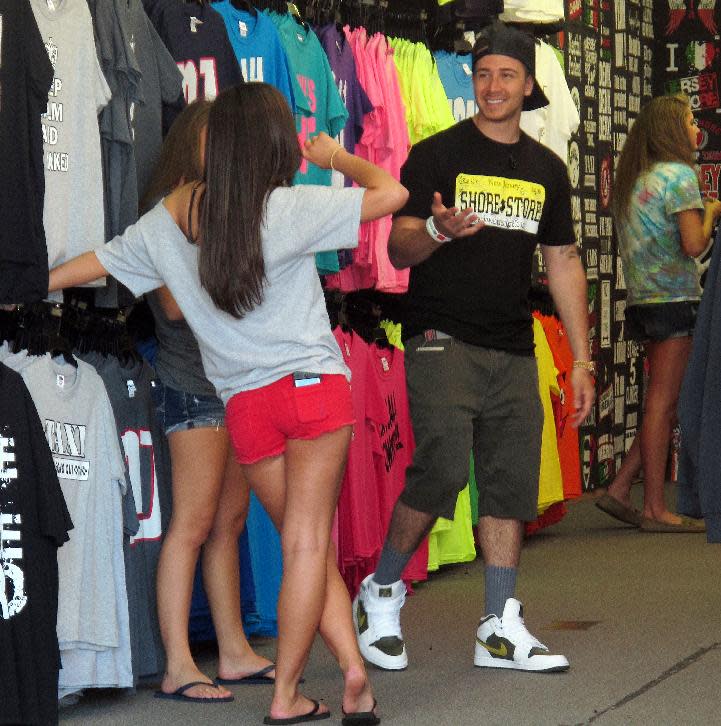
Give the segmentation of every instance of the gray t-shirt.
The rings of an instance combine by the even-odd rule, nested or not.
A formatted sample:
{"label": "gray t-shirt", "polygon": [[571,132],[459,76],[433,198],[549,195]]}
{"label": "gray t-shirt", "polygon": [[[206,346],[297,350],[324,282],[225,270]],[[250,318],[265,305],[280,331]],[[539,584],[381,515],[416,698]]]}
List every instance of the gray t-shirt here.
{"label": "gray t-shirt", "polygon": [[[46,189],[43,218],[47,241],[49,268],[53,267],[94,247],[104,238],[105,229],[100,139],[97,114],[110,98],[110,91],[97,60],[91,17],[85,0],[32,0],[31,5],[54,71],[54,77],[42,123]],[[54,299],[62,299],[62,293],[50,295]]]}
{"label": "gray t-shirt", "polygon": [[312,186],[276,188],[269,197],[262,238],[266,275],[262,304],[239,320],[218,309],[200,284],[198,269],[198,246],[189,243],[162,202],[124,233],[96,252],[101,264],[137,296],[166,284],[198,341],[206,374],[225,404],[237,392],[265,386],[295,371],[350,375],[331,330],[314,256],[317,252],[356,247],[362,198],[365,190],[361,188],[337,189]]}
{"label": "gray t-shirt", "polygon": [[138,196],[142,198],[156,166],[162,144],[162,104],[182,104],[183,94],[182,87],[183,77],[172,56],[163,43],[145,12],[141,0],[114,0],[116,14],[120,29],[125,38],[125,48],[132,52],[127,61],[130,67],[140,69],[141,75],[137,101],[131,104],[130,111],[132,134],[134,140]]}
{"label": "gray t-shirt", "polygon": [[168,447],[164,434],[157,422],[151,394],[154,372],[147,362],[138,362],[123,368],[118,359],[111,356],[98,362],[96,369],[104,383],[112,406],[128,469],[129,491],[133,504],[132,519],[139,523],[130,539],[126,539],[124,548],[133,669],[136,679],[162,673],[165,661],[156,608],[156,576],[163,536],[169,524],[171,505],[171,477]]}
{"label": "gray t-shirt", "polygon": [[82,643],[95,649],[119,647],[121,639],[121,614],[116,604],[116,582],[114,569],[119,566],[124,570],[122,559],[122,521],[118,518],[120,498],[126,487],[125,470],[111,405],[102,381],[92,367],[78,360],[78,367],[57,364],[48,355],[38,358],[21,372],[38,411],[53,458],[63,494],[75,526],[69,541],[58,553],[60,584],[57,631],[61,649],[72,648]]}

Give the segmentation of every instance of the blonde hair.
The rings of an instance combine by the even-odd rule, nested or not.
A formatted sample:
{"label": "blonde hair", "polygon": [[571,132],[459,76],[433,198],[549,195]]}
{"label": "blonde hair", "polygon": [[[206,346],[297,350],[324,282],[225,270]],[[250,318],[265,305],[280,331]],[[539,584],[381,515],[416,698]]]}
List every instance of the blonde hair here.
{"label": "blonde hair", "polygon": [[677,162],[686,164],[693,168],[695,163],[695,151],[689,140],[687,121],[687,114],[691,110],[688,98],[683,95],[655,97],[642,108],[629,133],[617,163],[613,193],[613,208],[616,215],[621,218],[627,218],[635,182],[657,162]]}

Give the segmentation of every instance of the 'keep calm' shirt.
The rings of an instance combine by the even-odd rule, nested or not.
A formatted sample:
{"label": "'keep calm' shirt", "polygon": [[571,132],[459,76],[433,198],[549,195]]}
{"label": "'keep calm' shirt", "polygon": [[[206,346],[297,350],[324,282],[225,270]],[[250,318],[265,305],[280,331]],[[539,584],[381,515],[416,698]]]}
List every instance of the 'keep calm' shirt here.
{"label": "'keep calm' shirt", "polygon": [[54,73],[46,110],[42,118],[46,191],[44,209],[44,224],[47,240],[49,268],[54,267],[96,246],[104,238],[105,230],[102,170],[98,113],[107,104],[111,95],[97,58],[90,13],[85,0],[30,0]]}

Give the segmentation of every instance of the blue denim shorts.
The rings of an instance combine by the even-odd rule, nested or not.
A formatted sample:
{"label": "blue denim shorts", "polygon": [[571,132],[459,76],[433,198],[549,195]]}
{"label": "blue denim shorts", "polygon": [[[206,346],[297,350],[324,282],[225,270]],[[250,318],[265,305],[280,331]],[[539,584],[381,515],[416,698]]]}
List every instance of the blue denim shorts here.
{"label": "blue denim shorts", "polygon": [[178,390],[165,385],[157,379],[152,389],[152,393],[158,420],[166,435],[179,431],[183,431],[198,428],[220,428],[225,426],[225,411],[222,401],[214,395],[197,395]]}
{"label": "blue denim shorts", "polygon": [[636,305],[628,307],[625,313],[627,338],[642,342],[649,341],[660,342],[669,339],[689,336],[693,335],[699,303],[694,301],[681,301],[677,302]]}

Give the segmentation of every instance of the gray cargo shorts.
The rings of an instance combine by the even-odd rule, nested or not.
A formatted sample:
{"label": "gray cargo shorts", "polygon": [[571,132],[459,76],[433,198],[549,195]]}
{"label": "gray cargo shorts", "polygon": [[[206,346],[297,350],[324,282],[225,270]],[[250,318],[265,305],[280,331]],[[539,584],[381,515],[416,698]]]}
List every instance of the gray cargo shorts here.
{"label": "gray cargo shorts", "polygon": [[447,337],[432,339],[420,334],[409,339],[405,344],[405,363],[410,410],[416,446],[412,465],[407,470],[406,485],[399,499],[410,508],[437,516],[453,518],[458,494],[468,482],[470,451],[474,454],[475,476],[479,494],[478,505],[479,515],[530,521],[536,519],[543,419],[543,411],[538,389],[538,376],[536,358],[475,346]]}

